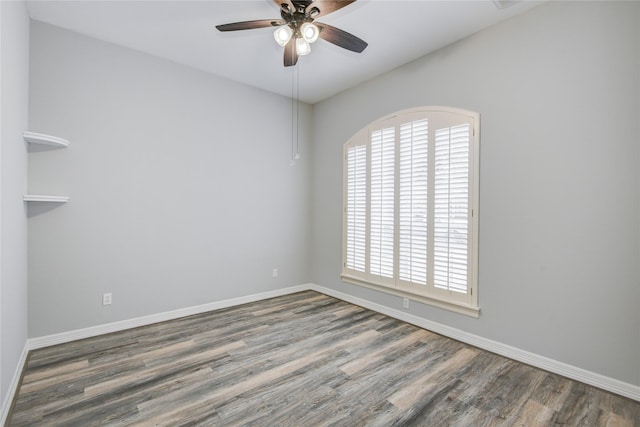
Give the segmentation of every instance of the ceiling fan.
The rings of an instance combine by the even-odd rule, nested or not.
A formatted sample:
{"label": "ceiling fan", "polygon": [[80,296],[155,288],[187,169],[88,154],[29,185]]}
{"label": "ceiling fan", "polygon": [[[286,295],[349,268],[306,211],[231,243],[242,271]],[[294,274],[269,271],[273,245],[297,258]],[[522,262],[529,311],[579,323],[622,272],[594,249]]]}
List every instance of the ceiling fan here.
{"label": "ceiling fan", "polygon": [[312,43],[321,38],[342,48],[355,52],[360,53],[369,45],[359,38],[338,28],[319,22],[313,22],[318,18],[340,9],[352,3],[357,0],[273,0],[280,9],[281,19],[272,19],[245,21],[220,25],[215,26],[221,32],[271,27],[277,27],[274,33],[274,37],[277,43],[284,48],[284,67],[293,66],[297,63],[298,57],[310,53]]}

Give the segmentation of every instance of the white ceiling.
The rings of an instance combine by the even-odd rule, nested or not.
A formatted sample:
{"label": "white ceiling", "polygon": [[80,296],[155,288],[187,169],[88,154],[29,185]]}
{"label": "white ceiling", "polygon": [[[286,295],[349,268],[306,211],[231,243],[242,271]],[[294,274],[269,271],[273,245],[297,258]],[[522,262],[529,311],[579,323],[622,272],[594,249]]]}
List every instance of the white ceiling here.
{"label": "white ceiling", "polygon": [[368,42],[369,46],[360,54],[344,50],[321,39],[313,44],[311,54],[300,58],[296,67],[284,67],[282,48],[275,43],[270,28],[222,33],[215,29],[215,25],[232,22],[279,17],[279,9],[272,0],[195,1],[28,1],[28,10],[31,18],[103,40],[187,65],[204,71],[286,96],[292,96],[292,75],[294,68],[299,76],[299,99],[309,103],[316,103],[337,93],[461,39],[498,22],[523,12],[537,5],[540,1],[501,1],[508,6],[501,9],[491,0],[453,1],[412,0],[361,0],[317,20],[347,31]]}

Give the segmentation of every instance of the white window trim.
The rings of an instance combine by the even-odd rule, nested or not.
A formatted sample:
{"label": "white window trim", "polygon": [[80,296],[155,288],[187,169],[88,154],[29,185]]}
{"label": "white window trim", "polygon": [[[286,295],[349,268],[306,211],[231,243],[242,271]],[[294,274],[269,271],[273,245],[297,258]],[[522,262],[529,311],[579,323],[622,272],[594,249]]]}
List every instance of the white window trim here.
{"label": "white window trim", "polygon": [[[479,167],[479,125],[480,117],[478,113],[456,108],[446,107],[418,107],[397,112],[376,120],[359,131],[344,145],[343,186],[343,262],[341,278],[344,282],[373,289],[476,318],[479,317],[480,309],[478,302],[478,267]],[[368,147],[370,147],[369,137],[371,130],[380,128],[387,125],[392,126],[409,121],[414,117],[424,114],[448,113],[463,116],[470,121],[470,166],[469,204],[470,216],[468,236],[469,240],[469,248],[467,294],[455,294],[453,299],[448,297],[453,292],[429,287],[412,290],[419,285],[402,284],[398,278],[390,279],[352,270],[346,268],[347,246],[347,154],[350,147],[361,145],[366,138]],[[367,148],[367,179],[370,180],[370,148]],[[369,212],[370,200],[367,196],[367,212]],[[369,224],[367,223],[367,236],[369,233]],[[399,197],[396,193],[396,205]]]}

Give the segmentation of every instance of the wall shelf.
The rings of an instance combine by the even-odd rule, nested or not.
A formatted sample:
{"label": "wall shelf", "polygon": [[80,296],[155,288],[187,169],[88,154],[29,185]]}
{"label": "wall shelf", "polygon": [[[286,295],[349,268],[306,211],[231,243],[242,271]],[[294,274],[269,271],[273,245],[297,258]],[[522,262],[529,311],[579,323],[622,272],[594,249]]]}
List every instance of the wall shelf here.
{"label": "wall shelf", "polygon": [[46,202],[61,203],[65,203],[69,201],[71,197],[67,196],[41,195],[24,195],[23,200],[26,202]]}
{"label": "wall shelf", "polygon": [[[57,137],[45,134],[27,131],[23,131],[23,138],[30,144],[33,144],[58,148],[65,148],[69,146],[69,141],[62,138]],[[23,201],[28,202],[64,203],[69,201],[69,196],[50,195],[32,194],[23,195]]]}
{"label": "wall shelf", "polygon": [[44,145],[56,147],[65,148],[69,146],[69,141],[62,138],[44,134],[27,131],[24,131],[23,136],[25,140],[29,143],[34,144]]}

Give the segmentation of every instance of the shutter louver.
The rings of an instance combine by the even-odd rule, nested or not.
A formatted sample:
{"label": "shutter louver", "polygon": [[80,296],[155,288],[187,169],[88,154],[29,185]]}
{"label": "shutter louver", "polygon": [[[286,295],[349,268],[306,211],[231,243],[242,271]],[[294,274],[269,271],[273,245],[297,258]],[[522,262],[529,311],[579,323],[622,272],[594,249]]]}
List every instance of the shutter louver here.
{"label": "shutter louver", "polygon": [[423,119],[400,125],[399,181],[399,279],[417,284],[427,285],[427,219],[428,201],[427,197],[428,175],[428,119]]}
{"label": "shutter louver", "polygon": [[467,292],[469,229],[469,186],[470,132],[468,123],[436,130],[435,137],[434,230],[434,287],[465,293]]}
{"label": "shutter louver", "polygon": [[366,249],[366,145],[359,145],[348,149],[347,158],[347,224],[346,231],[347,235],[346,256],[346,267],[355,270],[365,272]]}
{"label": "shutter louver", "polygon": [[371,132],[371,154],[370,227],[370,273],[379,276],[393,278],[394,270],[394,194],[395,128],[387,128]]}

